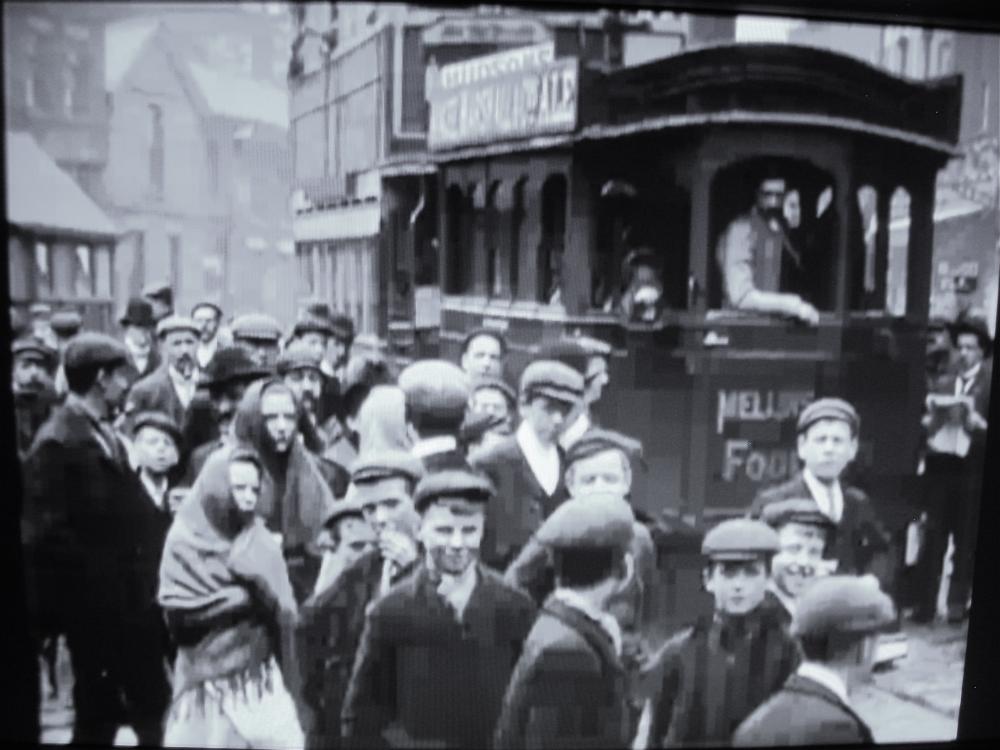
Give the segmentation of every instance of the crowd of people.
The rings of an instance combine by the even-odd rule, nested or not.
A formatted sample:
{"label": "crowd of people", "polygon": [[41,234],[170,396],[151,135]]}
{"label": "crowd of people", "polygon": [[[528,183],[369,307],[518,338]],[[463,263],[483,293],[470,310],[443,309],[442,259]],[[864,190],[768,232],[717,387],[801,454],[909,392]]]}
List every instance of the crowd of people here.
{"label": "crowd of people", "polygon": [[[141,745],[177,747],[639,747],[867,742],[872,733],[850,706],[850,690],[871,670],[880,634],[900,627],[896,604],[869,572],[873,558],[891,546],[866,493],[840,480],[857,453],[861,422],[852,404],[838,398],[818,398],[797,415],[800,473],[748,500],[748,515],[716,524],[702,538],[703,584],[715,607],[679,632],[664,633],[656,595],[671,575],[658,561],[654,520],[633,506],[632,476],[644,463],[640,442],[598,423],[594,409],[609,381],[610,345],[581,335],[544,344],[512,385],[507,380],[507,340],[497,329],[476,329],[465,337],[459,363],[430,358],[398,368],[373,338],[355,335],[354,322],[322,303],[308,304],[289,332],[263,313],[227,320],[217,304],[200,303],[185,317],[174,310],[170,288],[158,284],[130,302],[120,320],[122,338],[83,329],[79,314],[38,309],[14,338],[13,384],[24,491],[23,532],[31,624],[41,663],[50,665],[58,642],[68,649],[73,679],[73,744],[112,744],[120,725],[131,725]],[[954,534],[956,557],[950,614],[960,619],[968,605],[975,489],[970,478],[985,432],[989,336],[968,322],[951,330],[959,355],[933,359],[935,388],[953,400],[928,406],[927,495],[923,573],[936,594],[947,535]],[[917,618],[928,619],[928,594],[917,603]]]}

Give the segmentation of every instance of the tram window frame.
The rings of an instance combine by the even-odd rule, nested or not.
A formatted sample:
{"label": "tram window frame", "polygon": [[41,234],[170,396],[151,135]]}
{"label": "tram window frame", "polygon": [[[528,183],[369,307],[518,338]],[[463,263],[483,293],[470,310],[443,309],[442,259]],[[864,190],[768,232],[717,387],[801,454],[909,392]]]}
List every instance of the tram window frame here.
{"label": "tram window frame", "polygon": [[[886,293],[884,303],[884,308],[887,314],[894,317],[904,317],[908,312],[909,263],[912,237],[913,205],[912,194],[904,185],[896,185],[889,196],[889,213],[890,219],[886,266]],[[903,234],[902,250],[894,250],[891,235],[893,208],[897,195],[905,196],[906,201],[904,214],[907,220],[906,228]],[[900,270],[900,278],[890,284],[897,266]],[[893,290],[899,291],[898,297],[893,297]]]}
{"label": "tram window frame", "polygon": [[521,299],[523,295],[520,267],[522,254],[523,236],[527,214],[525,196],[529,179],[527,175],[521,175],[514,181],[511,191],[511,200],[512,206],[509,218],[510,226],[509,286],[512,299]]}
{"label": "tram window frame", "polygon": [[501,234],[499,210],[497,201],[501,188],[501,180],[492,180],[486,190],[483,211],[483,240],[484,266],[486,274],[485,285],[486,297],[490,299],[504,298],[504,276],[501,264],[503,255],[503,238]]}
{"label": "tram window frame", "polygon": [[[536,287],[536,301],[544,305],[552,305],[561,304],[565,279],[562,268],[566,250],[566,235],[568,227],[569,192],[569,178],[564,172],[555,172],[548,175],[542,183],[540,191],[541,229],[537,258],[538,277]],[[557,252],[559,257],[558,267],[553,266]]]}

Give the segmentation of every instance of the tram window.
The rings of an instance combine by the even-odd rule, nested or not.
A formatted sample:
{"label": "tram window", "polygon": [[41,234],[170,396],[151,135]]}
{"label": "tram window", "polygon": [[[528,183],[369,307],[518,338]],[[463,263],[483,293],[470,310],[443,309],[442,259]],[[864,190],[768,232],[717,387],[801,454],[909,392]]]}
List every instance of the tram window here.
{"label": "tram window", "polygon": [[527,181],[527,177],[522,177],[514,185],[512,196],[512,207],[510,215],[510,246],[509,269],[510,287],[513,298],[521,298],[520,279],[520,267],[522,234],[526,212],[525,205],[525,188]]}
{"label": "tram window", "polygon": [[541,217],[542,231],[541,244],[538,255],[539,267],[539,277],[538,300],[544,303],[557,304],[561,302],[562,286],[562,268],[565,245],[567,198],[567,178],[561,174],[555,174],[547,178],[542,187],[542,208]]}
{"label": "tram window", "polygon": [[485,199],[485,231],[484,236],[486,248],[487,292],[490,297],[500,297],[503,293],[504,282],[502,270],[502,240],[498,212],[497,198],[501,185],[500,181],[493,181],[490,186]]}
{"label": "tram window", "polygon": [[873,187],[866,185],[859,189],[857,197],[860,216],[860,227],[864,249],[863,278],[862,287],[866,296],[876,292],[877,256],[876,240],[879,227],[877,209],[878,193]]}
{"label": "tram window", "polygon": [[908,279],[907,271],[909,259],[909,228],[911,216],[910,208],[910,195],[905,188],[899,187],[893,193],[890,202],[890,227],[897,223],[906,225],[902,231],[890,231],[890,238],[886,290],[887,288],[886,309],[889,314],[895,316],[902,316],[906,314],[907,300],[906,294]]}
{"label": "tram window", "polygon": [[469,291],[471,276],[469,269],[472,208],[471,203],[471,195],[467,197],[458,185],[453,185],[448,188],[446,195],[447,239],[447,269],[445,283],[446,291],[451,294],[461,294]]}
{"label": "tram window", "polygon": [[36,281],[36,293],[43,296],[51,295],[53,290],[52,285],[52,277],[50,263],[51,259],[49,246],[45,243],[41,242],[36,242],[34,248],[35,271]]}

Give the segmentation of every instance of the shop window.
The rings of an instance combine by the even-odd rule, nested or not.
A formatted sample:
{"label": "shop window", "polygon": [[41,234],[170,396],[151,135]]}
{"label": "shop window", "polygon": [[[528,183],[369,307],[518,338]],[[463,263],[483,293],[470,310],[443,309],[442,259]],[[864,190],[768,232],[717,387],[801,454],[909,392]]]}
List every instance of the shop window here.
{"label": "shop window", "polygon": [[94,295],[94,283],[92,263],[92,249],[86,245],[78,245],[75,249],[75,262],[73,286],[74,296],[78,298],[88,298]]}
{"label": "shop window", "polygon": [[562,266],[564,254],[567,217],[567,180],[564,174],[556,174],[548,177],[542,185],[541,196],[541,224],[542,234],[538,257],[539,266],[537,300],[549,304],[560,304],[562,299]]}
{"label": "shop window", "polygon": [[891,316],[905,316],[907,305],[907,295],[910,229],[912,219],[910,195],[904,187],[897,187],[891,197],[889,208],[891,232],[889,240],[886,289],[886,310]]}
{"label": "shop window", "polygon": [[58,298],[69,298],[74,296],[78,262],[74,246],[62,243],[58,243],[53,246],[51,255],[52,265],[52,279],[53,295]]}
{"label": "shop window", "polygon": [[35,281],[36,293],[41,297],[47,297],[52,295],[53,291],[53,283],[51,265],[51,255],[50,248],[45,242],[36,242],[34,246]]}
{"label": "shop window", "polygon": [[522,252],[521,252],[526,213],[525,200],[525,193],[528,177],[522,177],[514,185],[512,192],[512,206],[509,218],[511,225],[511,236],[509,266],[510,287],[513,298],[522,298],[520,267]]}
{"label": "shop window", "polygon": [[[832,309],[835,301],[837,215],[831,176],[811,163],[800,159],[764,157],[738,162],[720,171],[712,183],[710,202],[710,235],[715,261],[710,268],[708,298],[710,308],[741,309],[749,313],[766,314],[777,309],[772,294],[795,294],[821,311]],[[748,248],[741,245],[745,236],[755,237],[755,244]],[[814,206],[815,212],[802,210],[803,206]],[[740,230],[753,229],[749,235]]]}

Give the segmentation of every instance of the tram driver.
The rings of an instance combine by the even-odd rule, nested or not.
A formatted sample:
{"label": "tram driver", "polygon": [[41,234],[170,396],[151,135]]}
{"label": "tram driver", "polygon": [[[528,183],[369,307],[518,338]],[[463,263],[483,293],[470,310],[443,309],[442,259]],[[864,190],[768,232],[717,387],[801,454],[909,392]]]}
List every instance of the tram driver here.
{"label": "tram driver", "polygon": [[754,207],[731,222],[721,236],[717,248],[717,259],[722,271],[724,292],[727,306],[740,310],[788,316],[814,326],[820,318],[817,309],[797,294],[781,291],[781,280],[788,277],[788,268],[783,274],[783,265],[791,264],[801,275],[802,267],[801,257],[789,240],[783,211],[786,194],[786,181],[782,178],[769,175],[759,183]]}

